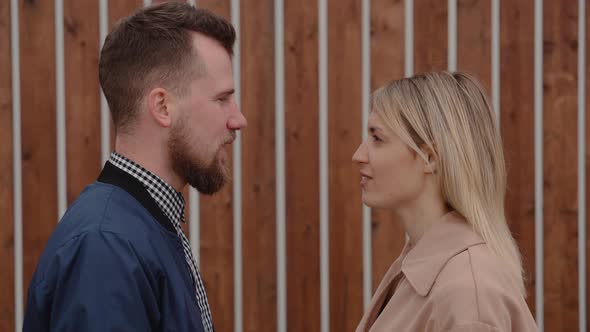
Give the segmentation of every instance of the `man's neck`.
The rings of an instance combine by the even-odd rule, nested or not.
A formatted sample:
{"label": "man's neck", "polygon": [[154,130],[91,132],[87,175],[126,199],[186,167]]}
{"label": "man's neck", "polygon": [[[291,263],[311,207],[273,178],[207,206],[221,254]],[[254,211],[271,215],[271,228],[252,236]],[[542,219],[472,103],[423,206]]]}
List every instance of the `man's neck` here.
{"label": "man's neck", "polygon": [[147,142],[139,143],[134,140],[117,137],[116,142],[116,152],[140,165],[154,174],[173,187],[176,191],[181,192],[186,184],[172,169],[169,160],[167,151],[158,144],[151,144]]}

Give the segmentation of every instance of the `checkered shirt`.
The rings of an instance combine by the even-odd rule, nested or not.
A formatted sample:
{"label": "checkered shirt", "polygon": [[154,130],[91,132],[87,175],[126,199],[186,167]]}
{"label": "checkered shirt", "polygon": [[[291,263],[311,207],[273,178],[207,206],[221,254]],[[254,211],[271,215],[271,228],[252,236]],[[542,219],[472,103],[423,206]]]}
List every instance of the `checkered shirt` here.
{"label": "checkered shirt", "polygon": [[111,163],[140,181],[163,212],[171,221],[179,237],[181,238],[186,261],[190,272],[191,277],[196,289],[196,297],[201,313],[202,321],[206,332],[213,332],[214,330],[209,306],[204,286],[199,273],[198,267],[192,254],[189,242],[180,225],[180,221],[184,223],[184,208],[185,204],[183,196],[160,178],[136,163],[121,155],[116,152],[112,152],[109,161]]}

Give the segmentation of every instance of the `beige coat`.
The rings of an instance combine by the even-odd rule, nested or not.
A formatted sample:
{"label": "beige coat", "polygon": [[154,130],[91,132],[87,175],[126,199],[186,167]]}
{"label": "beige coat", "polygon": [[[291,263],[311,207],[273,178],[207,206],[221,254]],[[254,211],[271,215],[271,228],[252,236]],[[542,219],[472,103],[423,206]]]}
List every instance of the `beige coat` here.
{"label": "beige coat", "polygon": [[357,332],[407,331],[411,332],[416,331],[537,331],[536,324],[524,299],[520,294],[516,280],[507,273],[503,264],[491,253],[486,244],[457,213],[452,212],[446,215],[425,234],[411,250],[406,244],[400,256],[393,264],[385,275],[358,327]]}

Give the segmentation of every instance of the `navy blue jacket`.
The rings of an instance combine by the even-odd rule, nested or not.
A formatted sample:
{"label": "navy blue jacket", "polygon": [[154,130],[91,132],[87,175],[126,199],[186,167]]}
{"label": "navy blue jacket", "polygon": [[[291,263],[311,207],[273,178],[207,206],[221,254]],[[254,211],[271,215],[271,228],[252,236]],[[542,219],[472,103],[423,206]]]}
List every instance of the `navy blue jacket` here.
{"label": "navy blue jacket", "polygon": [[139,181],[108,162],[98,181],[87,187],[69,208],[51,236],[42,255],[29,287],[23,331],[203,331],[200,312],[195,295],[195,290],[186,264],[181,242],[172,225]]}

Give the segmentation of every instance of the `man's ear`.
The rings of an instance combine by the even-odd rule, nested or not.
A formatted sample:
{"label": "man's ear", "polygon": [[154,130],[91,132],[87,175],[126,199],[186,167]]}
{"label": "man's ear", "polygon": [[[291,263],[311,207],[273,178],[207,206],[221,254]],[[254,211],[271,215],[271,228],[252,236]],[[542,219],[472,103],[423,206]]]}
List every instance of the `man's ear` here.
{"label": "man's ear", "polygon": [[163,127],[168,128],[172,125],[172,118],[170,110],[171,97],[170,93],[166,90],[162,88],[153,88],[149,93],[147,97],[148,110],[151,117],[157,124]]}

